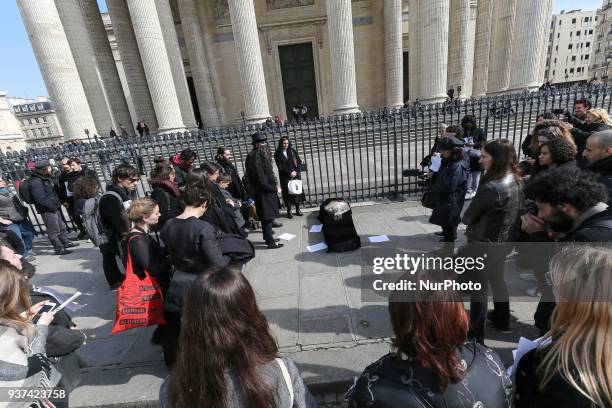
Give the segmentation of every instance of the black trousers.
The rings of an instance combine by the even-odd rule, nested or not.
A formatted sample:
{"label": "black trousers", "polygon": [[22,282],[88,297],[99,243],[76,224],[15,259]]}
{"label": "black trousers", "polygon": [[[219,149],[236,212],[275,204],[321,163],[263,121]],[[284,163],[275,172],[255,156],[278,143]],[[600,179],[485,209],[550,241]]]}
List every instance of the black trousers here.
{"label": "black trousers", "polygon": [[263,234],[264,241],[268,244],[272,244],[275,242],[274,239],[272,226],[273,220],[268,220],[264,221],[261,221]]}
{"label": "black trousers", "polygon": [[115,286],[119,284],[124,280],[124,276],[119,269],[117,262],[117,257],[119,253],[116,243],[110,242],[100,246],[100,251],[102,255],[103,261],[102,263],[105,276],[107,282],[111,287]]}
{"label": "black trousers", "polygon": [[444,242],[455,242],[457,238],[457,234],[458,224],[454,224],[452,225],[445,225],[441,226],[442,229]]}
{"label": "black trousers", "polygon": [[83,224],[81,216],[77,214],[74,200],[70,200],[68,203],[68,212],[75,225],[82,234],[85,234],[86,232],[85,228]]}

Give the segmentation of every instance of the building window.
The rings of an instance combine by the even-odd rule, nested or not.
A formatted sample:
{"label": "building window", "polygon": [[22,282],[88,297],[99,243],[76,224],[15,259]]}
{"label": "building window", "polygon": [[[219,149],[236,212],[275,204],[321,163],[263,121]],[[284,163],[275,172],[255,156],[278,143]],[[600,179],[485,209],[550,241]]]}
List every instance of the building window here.
{"label": "building window", "polygon": [[573,18],[572,20],[572,24],[576,24],[576,18]]}
{"label": "building window", "polygon": [[556,71],[554,69],[552,75],[554,76]]}
{"label": "building window", "polygon": [[35,123],[37,123],[38,125],[39,121],[39,118],[37,118],[39,117],[35,118]]}
{"label": "building window", "polygon": [[48,135],[52,135],[52,133],[50,127],[45,128],[47,129],[47,131]]}
{"label": "building window", "polygon": [[593,34],[593,30],[591,30],[593,29],[589,30],[588,34],[591,35]]}
{"label": "building window", "polygon": [[573,48],[573,44],[569,44],[568,47],[569,50],[572,50]]}
{"label": "building window", "polygon": [[590,42],[586,42],[586,46],[587,48],[590,47]]}
{"label": "building window", "polygon": [[41,118],[44,123],[48,122],[47,121],[45,116],[42,116]]}
{"label": "building window", "polygon": [[563,25],[562,24],[562,20],[559,20],[559,26]]}
{"label": "building window", "polygon": [[588,60],[589,58],[589,54],[586,54],[584,57],[585,60]]}
{"label": "building window", "polygon": [[576,61],[576,56],[572,56],[571,59],[572,62]]}
{"label": "building window", "polygon": [[561,38],[560,37],[560,33],[557,33],[557,39]]}
{"label": "building window", "polygon": [[569,70],[570,73],[574,73],[574,68],[570,68],[570,72]]}
{"label": "building window", "polygon": [[554,62],[556,65],[557,61],[557,58],[554,58]]}
{"label": "building window", "polygon": [[558,44],[555,48],[555,51],[558,52]]}

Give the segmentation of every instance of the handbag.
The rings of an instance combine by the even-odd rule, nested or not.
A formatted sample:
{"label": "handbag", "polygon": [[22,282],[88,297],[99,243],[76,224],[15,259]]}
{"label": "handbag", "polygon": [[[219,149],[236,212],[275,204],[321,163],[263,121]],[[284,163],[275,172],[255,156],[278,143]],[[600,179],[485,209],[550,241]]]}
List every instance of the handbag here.
{"label": "handbag", "polygon": [[289,408],[293,407],[294,399],[294,393],[293,386],[290,375],[286,366],[284,362],[281,358],[275,358],[275,360],[281,370],[283,377],[285,383],[287,387],[289,393],[290,401]]}
{"label": "handbag", "polygon": [[231,258],[232,263],[244,265],[255,257],[255,250],[251,241],[244,237],[239,235],[233,234],[217,233],[216,240],[217,244],[222,254]]}
{"label": "handbag", "polygon": [[301,180],[293,179],[295,180],[290,180],[288,183],[288,193],[291,195],[299,195],[303,193],[303,187],[302,182]]}
{"label": "handbag", "polygon": [[172,266],[173,272],[168,289],[166,293],[164,304],[164,310],[177,315],[181,314],[184,298],[188,289],[192,286],[193,282],[197,279],[199,275],[176,270]]}
{"label": "handbag", "polygon": [[429,209],[433,209],[435,206],[435,196],[433,192],[429,190],[428,190],[423,193],[421,200],[421,202],[422,206]]}

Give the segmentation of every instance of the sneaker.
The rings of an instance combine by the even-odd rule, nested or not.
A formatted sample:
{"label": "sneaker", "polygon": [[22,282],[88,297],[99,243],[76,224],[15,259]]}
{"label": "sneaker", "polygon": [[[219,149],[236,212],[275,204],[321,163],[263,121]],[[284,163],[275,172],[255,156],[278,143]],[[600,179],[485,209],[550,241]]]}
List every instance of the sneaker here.
{"label": "sneaker", "polygon": [[536,287],[534,288],[530,288],[526,290],[526,294],[531,297],[539,297],[541,294],[540,289]]}
{"label": "sneaker", "polygon": [[520,279],[529,282],[535,282],[537,283],[538,281],[534,274],[530,272],[526,273],[520,273],[519,276]]}
{"label": "sneaker", "polygon": [[63,246],[66,248],[78,247],[81,244],[74,242],[70,242],[66,244]]}
{"label": "sneaker", "polygon": [[56,255],[67,255],[72,253],[72,251],[70,251],[64,248],[60,248],[62,249],[56,249],[55,252]]}

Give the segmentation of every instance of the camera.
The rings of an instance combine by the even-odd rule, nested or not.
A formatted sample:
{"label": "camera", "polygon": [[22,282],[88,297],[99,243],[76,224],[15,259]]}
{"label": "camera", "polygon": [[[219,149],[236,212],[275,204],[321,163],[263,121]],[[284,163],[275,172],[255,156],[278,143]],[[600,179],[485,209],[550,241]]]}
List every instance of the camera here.
{"label": "camera", "polygon": [[426,173],[419,169],[406,169],[402,171],[402,177],[418,177],[417,186],[422,187],[428,187],[431,183],[432,178],[434,173],[430,172]]}
{"label": "camera", "polygon": [[557,115],[564,114],[566,111],[566,109],[560,108],[554,108],[556,109],[552,109],[552,112]]}

